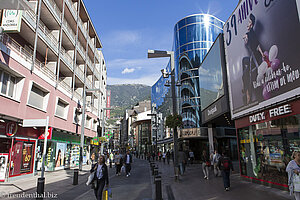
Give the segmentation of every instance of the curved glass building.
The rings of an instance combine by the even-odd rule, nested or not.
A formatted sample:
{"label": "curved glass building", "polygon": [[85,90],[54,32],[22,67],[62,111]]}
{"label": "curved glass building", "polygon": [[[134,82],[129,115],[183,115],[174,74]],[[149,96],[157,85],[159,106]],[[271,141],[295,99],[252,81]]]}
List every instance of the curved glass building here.
{"label": "curved glass building", "polygon": [[208,14],[194,14],[186,17],[177,22],[174,29],[174,41],[175,63],[175,69],[176,79],[182,83],[177,92],[179,107],[179,112],[182,116],[183,120],[183,128],[199,128],[201,123],[200,91],[199,86],[199,78],[198,69],[200,65],[213,43],[221,32],[224,22],[213,16]]}

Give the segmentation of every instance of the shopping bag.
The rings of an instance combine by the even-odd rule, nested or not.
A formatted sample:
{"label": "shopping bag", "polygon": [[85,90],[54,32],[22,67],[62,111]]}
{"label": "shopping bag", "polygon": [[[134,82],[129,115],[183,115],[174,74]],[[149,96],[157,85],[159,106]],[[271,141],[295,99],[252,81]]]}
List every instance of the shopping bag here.
{"label": "shopping bag", "polygon": [[300,175],[294,174],[293,178],[294,192],[300,192]]}
{"label": "shopping bag", "polygon": [[121,172],[124,172],[125,174],[125,166],[122,166],[121,168]]}
{"label": "shopping bag", "polygon": [[86,183],[86,185],[90,185],[92,182],[94,178],[94,173],[91,173],[88,177],[88,179]]}
{"label": "shopping bag", "polygon": [[110,188],[108,188],[104,190],[102,194],[102,200],[112,200],[112,192]]}

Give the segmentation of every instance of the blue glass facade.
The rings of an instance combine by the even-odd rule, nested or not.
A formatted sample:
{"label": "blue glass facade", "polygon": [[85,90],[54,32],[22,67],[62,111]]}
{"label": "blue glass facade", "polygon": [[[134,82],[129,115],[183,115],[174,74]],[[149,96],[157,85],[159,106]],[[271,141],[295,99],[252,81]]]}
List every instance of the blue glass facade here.
{"label": "blue glass facade", "polygon": [[204,14],[190,15],[182,19],[175,25],[174,32],[174,41],[175,63],[175,69],[176,79],[180,81],[182,85],[177,92],[179,102],[179,112],[183,118],[183,128],[199,128],[201,123],[201,111],[199,79],[199,75],[198,70],[200,65],[213,43],[221,32],[224,23],[212,15]]}

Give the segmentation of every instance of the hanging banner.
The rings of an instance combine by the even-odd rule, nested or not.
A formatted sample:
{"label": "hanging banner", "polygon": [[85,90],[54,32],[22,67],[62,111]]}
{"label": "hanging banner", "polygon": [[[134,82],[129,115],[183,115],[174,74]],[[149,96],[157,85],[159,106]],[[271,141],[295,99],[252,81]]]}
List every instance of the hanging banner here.
{"label": "hanging banner", "polygon": [[7,169],[8,162],[8,158],[9,154],[7,153],[0,153],[0,179],[1,183],[3,181],[5,181],[5,177]]}
{"label": "hanging banner", "polygon": [[[107,103],[106,107],[109,108],[111,107],[111,90],[107,90]],[[106,115],[107,119],[110,119],[110,110],[106,110]]]}
{"label": "hanging banner", "polygon": [[15,32],[20,32],[21,24],[22,14],[22,10],[3,10],[3,14],[1,26],[3,27],[5,33],[6,32],[12,32],[17,33]]}
{"label": "hanging banner", "polygon": [[234,119],[277,102],[283,101],[300,93],[300,72],[299,67],[300,59],[299,55],[300,38],[299,7],[298,9],[299,0],[242,0],[239,4],[224,26],[224,35],[227,66],[228,81],[230,98],[231,114]]}

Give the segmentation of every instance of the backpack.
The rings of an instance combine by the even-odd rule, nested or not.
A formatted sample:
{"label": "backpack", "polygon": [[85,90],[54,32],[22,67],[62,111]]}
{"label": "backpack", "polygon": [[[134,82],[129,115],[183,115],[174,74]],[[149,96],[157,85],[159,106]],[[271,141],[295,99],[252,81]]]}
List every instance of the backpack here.
{"label": "backpack", "polygon": [[224,170],[230,170],[230,163],[228,162],[230,162],[228,158],[226,158],[222,159],[222,163],[221,161]]}

